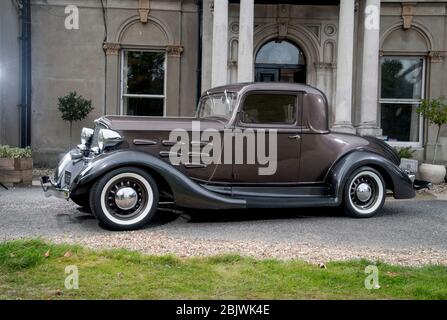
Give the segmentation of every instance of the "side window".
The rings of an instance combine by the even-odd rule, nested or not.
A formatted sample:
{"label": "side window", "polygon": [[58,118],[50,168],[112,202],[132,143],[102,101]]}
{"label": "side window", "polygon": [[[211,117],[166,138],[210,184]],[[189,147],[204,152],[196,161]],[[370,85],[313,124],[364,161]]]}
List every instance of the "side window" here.
{"label": "side window", "polygon": [[296,96],[292,95],[270,94],[251,94],[246,97],[244,103],[242,111],[242,122],[248,124],[276,124],[291,125],[296,123],[297,112],[296,107]]}

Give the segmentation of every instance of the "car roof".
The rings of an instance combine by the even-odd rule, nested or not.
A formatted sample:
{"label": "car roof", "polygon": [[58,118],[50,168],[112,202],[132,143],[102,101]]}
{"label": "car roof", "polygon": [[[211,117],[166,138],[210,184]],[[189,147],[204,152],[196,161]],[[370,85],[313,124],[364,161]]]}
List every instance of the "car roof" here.
{"label": "car roof", "polygon": [[308,85],[295,83],[264,82],[246,82],[244,83],[238,83],[221,86],[210,89],[205,92],[205,94],[210,94],[222,92],[226,90],[232,92],[236,92],[261,91],[291,91],[304,92],[314,94],[323,95],[323,93],[318,89]]}

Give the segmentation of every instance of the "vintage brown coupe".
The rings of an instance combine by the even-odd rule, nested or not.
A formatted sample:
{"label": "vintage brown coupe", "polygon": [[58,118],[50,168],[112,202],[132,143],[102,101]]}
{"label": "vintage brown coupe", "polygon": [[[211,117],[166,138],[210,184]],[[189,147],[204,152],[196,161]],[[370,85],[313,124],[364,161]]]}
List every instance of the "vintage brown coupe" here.
{"label": "vintage brown coupe", "polygon": [[[42,186],[47,197],[53,195],[71,200],[93,213],[103,227],[114,230],[130,230],[139,228],[150,222],[159,206],[170,204],[178,208],[213,209],[325,207],[342,208],[347,215],[358,218],[372,217],[382,209],[388,190],[398,199],[414,198],[413,177],[399,168],[399,158],[393,149],[379,139],[329,132],[327,100],[321,91],[306,85],[270,83],[246,83],[213,88],[201,97],[196,118],[161,118],[118,116],[105,116],[96,121],[95,129],[83,129],[81,144],[62,159],[53,177],[42,177]],[[269,163],[252,155],[255,146],[266,146]],[[184,132],[184,139],[172,138],[172,132]],[[173,164],[172,159],[181,156],[188,161]],[[275,170],[260,175],[260,169],[269,166]],[[194,132],[196,124],[200,124],[200,132]],[[191,152],[181,152],[191,146]],[[224,135],[233,136],[228,142]],[[225,143],[237,140],[239,144]],[[217,161],[207,161],[211,157]]]}

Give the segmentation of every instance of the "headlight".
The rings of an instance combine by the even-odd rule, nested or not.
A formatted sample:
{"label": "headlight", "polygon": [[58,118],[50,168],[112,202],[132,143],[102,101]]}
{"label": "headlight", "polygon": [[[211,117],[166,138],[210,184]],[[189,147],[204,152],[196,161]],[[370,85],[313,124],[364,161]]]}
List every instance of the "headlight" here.
{"label": "headlight", "polygon": [[94,130],[89,128],[83,128],[81,134],[81,144],[86,146],[87,145],[91,143],[91,140],[93,136],[94,132]]}
{"label": "headlight", "polygon": [[102,129],[99,131],[98,138],[98,146],[101,152],[105,149],[108,148],[116,146],[118,144],[123,141],[123,139],[120,134],[112,130],[106,129]]}

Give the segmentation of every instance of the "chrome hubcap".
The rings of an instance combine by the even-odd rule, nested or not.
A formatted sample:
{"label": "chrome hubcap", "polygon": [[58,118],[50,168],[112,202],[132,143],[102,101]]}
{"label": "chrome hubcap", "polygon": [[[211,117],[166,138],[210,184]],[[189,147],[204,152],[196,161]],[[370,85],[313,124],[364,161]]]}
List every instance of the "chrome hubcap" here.
{"label": "chrome hubcap", "polygon": [[372,194],[372,190],[369,184],[365,183],[361,183],[357,188],[356,191],[356,195],[359,201],[360,200],[362,202],[366,202],[371,198]]}
{"label": "chrome hubcap", "polygon": [[125,188],[120,188],[116,193],[115,198],[115,202],[118,207],[123,210],[129,210],[135,207],[135,206],[138,202],[138,196],[137,191],[130,187],[123,187]]}
{"label": "chrome hubcap", "polygon": [[379,183],[374,176],[366,172],[364,174],[360,174],[351,182],[350,187],[350,197],[353,205],[359,210],[367,210],[375,205],[378,199]]}
{"label": "chrome hubcap", "polygon": [[110,214],[120,219],[132,219],[140,214],[146,207],[148,200],[148,191],[142,182],[138,179],[125,177],[116,181],[108,187],[105,194],[106,198],[106,206]]}

